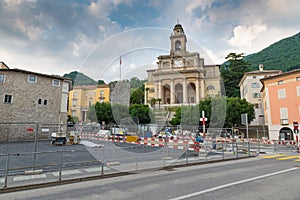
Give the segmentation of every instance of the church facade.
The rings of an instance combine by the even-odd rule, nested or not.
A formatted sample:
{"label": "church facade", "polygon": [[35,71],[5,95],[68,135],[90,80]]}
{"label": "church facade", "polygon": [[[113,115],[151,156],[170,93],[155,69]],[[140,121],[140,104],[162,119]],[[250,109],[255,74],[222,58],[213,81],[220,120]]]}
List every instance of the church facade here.
{"label": "church facade", "polygon": [[159,101],[159,104],[164,107],[175,107],[183,105],[194,105],[199,103],[203,99],[207,97],[213,97],[221,94],[220,89],[220,65],[204,65],[204,59],[200,58],[200,54],[197,52],[187,52],[187,39],[181,24],[174,25],[173,32],[170,37],[171,47],[169,55],[159,55],[157,64],[159,68],[151,70],[147,70],[148,76],[148,80],[145,84],[145,104],[151,104],[151,102]]}

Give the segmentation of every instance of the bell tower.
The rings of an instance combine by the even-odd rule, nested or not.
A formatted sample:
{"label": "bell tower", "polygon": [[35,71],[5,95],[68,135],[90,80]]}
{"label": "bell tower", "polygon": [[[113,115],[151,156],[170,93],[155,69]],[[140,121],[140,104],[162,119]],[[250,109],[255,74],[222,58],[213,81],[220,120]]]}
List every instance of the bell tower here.
{"label": "bell tower", "polygon": [[181,23],[180,25],[179,22],[174,26],[173,31],[173,32],[170,37],[171,45],[170,55],[181,55],[181,56],[185,54],[186,50],[186,43],[187,41],[186,36],[183,29]]}

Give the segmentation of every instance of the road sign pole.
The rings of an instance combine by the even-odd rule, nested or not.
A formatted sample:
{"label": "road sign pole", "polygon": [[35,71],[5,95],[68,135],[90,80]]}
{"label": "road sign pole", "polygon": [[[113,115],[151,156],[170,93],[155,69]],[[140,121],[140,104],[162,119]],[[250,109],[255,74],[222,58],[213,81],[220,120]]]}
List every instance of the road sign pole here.
{"label": "road sign pole", "polygon": [[203,138],[205,141],[206,134],[205,125],[205,121],[207,121],[207,118],[205,118],[205,111],[202,111],[202,118],[201,116],[200,121],[202,121],[203,131]]}
{"label": "road sign pole", "polygon": [[297,148],[297,152],[300,153],[300,148],[299,150],[300,146],[299,148],[299,143],[298,139],[299,129],[298,130],[299,125],[297,121],[295,121],[293,122],[294,132],[296,136],[296,142]]}

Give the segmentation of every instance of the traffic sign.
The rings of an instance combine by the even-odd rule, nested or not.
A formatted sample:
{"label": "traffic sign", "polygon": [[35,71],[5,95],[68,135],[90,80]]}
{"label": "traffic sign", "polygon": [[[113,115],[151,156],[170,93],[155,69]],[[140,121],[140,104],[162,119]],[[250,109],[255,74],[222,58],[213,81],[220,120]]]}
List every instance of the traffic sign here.
{"label": "traffic sign", "polygon": [[294,129],[298,129],[299,125],[298,122],[294,121],[293,123]]}
{"label": "traffic sign", "polygon": [[298,130],[299,125],[297,121],[294,121],[293,124],[294,129],[294,133],[297,134],[299,133],[299,128]]}

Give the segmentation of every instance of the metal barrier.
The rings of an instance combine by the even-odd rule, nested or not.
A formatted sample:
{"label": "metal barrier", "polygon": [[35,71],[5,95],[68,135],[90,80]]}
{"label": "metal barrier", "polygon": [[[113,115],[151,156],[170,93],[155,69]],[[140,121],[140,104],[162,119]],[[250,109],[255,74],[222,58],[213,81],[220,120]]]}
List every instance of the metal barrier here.
{"label": "metal barrier", "polygon": [[[91,140],[99,144],[103,144],[102,148],[96,147],[85,147],[81,145],[55,146],[51,146],[56,150],[50,151],[28,152],[17,153],[15,152],[9,152],[6,154],[0,154],[0,177],[4,178],[3,185],[4,188],[16,184],[11,177],[18,176],[28,176],[28,174],[41,173],[46,175],[45,182],[53,181],[53,177],[57,180],[62,180],[66,178],[70,178],[66,173],[71,170],[77,170],[78,176],[89,176],[94,175],[85,172],[93,170],[89,168],[94,168],[98,175],[109,174],[119,172],[129,172],[155,168],[159,168],[181,164],[197,163],[230,159],[253,156],[257,155],[258,151],[251,149],[253,146],[246,142],[231,141],[225,142],[208,141],[200,145],[199,151],[195,151],[191,149],[188,143],[182,143],[182,149],[174,148],[174,143],[164,143],[164,146],[152,146],[141,144],[112,142],[100,140]],[[44,143],[48,149],[49,143]],[[28,181],[22,184],[28,184]],[[52,172],[52,176],[48,176]]]}

